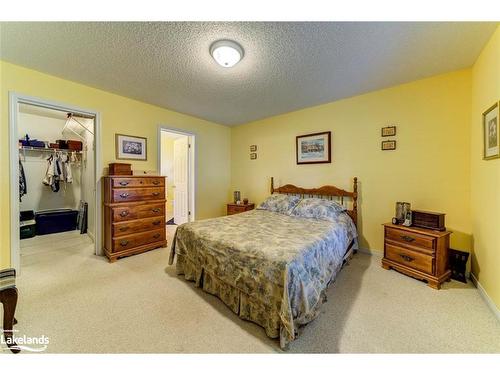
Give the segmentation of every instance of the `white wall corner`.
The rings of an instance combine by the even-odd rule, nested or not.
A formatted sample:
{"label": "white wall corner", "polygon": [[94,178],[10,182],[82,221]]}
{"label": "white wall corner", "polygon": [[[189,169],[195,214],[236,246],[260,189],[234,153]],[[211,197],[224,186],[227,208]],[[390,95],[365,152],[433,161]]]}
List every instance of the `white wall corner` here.
{"label": "white wall corner", "polygon": [[500,311],[499,309],[494,302],[489,296],[483,287],[477,279],[473,273],[470,273],[470,278],[473,284],[475,285],[479,292],[482,298],[493,313],[500,322]]}

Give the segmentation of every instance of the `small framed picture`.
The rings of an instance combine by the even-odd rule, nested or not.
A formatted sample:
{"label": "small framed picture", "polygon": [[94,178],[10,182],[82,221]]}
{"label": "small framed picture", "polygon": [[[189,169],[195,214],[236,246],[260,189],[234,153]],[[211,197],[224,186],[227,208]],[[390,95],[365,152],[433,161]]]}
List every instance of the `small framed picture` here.
{"label": "small framed picture", "polygon": [[257,150],[257,145],[251,145],[250,148],[250,152],[256,152]]}
{"label": "small framed picture", "polygon": [[253,160],[257,159],[257,153],[251,153],[250,155],[250,159]]}
{"label": "small framed picture", "polygon": [[147,138],[127,135],[121,134],[116,134],[115,139],[116,159],[125,160],[140,160],[147,161]]}
{"label": "small framed picture", "polygon": [[302,164],[331,163],[331,131],[304,135],[296,136],[296,164]]}
{"label": "small framed picture", "polygon": [[386,141],[382,141],[381,146],[381,150],[385,150],[383,151],[390,150],[396,150],[396,140],[388,140]]}
{"label": "small framed picture", "polygon": [[386,127],[383,127],[381,130],[381,136],[384,137],[395,136],[396,134],[396,126],[390,126]]}
{"label": "small framed picture", "polygon": [[499,105],[497,102],[483,113],[483,139],[484,148],[483,159],[488,160],[500,157],[499,120]]}

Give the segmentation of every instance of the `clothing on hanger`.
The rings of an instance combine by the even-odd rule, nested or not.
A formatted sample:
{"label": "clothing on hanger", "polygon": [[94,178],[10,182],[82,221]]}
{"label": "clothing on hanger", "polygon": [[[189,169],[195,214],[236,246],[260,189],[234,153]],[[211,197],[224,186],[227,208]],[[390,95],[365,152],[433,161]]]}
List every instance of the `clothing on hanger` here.
{"label": "clothing on hanger", "polygon": [[72,164],[76,164],[78,163],[78,159],[74,151],[72,153],[71,151],[70,157],[70,161]]}
{"label": "clothing on hanger", "polygon": [[47,160],[47,168],[45,176],[42,182],[46,185],[51,187],[53,192],[58,192],[60,188],[59,179],[61,172],[60,166],[58,162],[58,158],[57,153],[52,154]]}
{"label": "clothing on hanger", "polygon": [[19,199],[20,203],[22,200],[22,196],[27,194],[27,184],[23,166],[21,160],[19,160]]}
{"label": "clothing on hanger", "polygon": [[60,189],[60,182],[72,183],[73,181],[72,172],[70,164],[70,159],[67,153],[56,152],[47,159],[47,169],[43,181],[44,185],[50,186],[53,192],[58,192]]}
{"label": "clothing on hanger", "polygon": [[61,164],[62,176],[61,180],[68,183],[72,183],[73,181],[72,172],[70,162],[70,158],[67,153],[61,153],[59,159]]}

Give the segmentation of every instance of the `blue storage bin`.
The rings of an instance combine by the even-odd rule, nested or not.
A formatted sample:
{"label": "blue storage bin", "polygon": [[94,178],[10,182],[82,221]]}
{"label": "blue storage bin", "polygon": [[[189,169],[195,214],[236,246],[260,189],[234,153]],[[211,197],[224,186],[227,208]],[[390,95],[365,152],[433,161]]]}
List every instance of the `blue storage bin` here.
{"label": "blue storage bin", "polygon": [[35,216],[36,224],[36,234],[41,235],[76,230],[77,223],[77,219],[78,211],[69,209],[58,209],[60,210],[41,211],[37,212]]}

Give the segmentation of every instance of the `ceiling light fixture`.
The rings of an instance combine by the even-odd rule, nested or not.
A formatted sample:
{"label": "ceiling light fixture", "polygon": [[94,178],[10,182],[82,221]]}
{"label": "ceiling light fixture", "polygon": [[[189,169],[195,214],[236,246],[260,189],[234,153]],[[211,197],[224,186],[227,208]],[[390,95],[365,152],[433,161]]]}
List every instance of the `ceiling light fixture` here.
{"label": "ceiling light fixture", "polygon": [[243,48],[237,43],[233,41],[229,40],[220,40],[213,43],[210,47],[210,53],[216,62],[223,67],[227,68],[231,67],[235,65],[243,58],[244,54]]}

